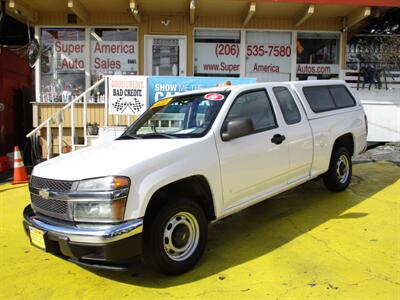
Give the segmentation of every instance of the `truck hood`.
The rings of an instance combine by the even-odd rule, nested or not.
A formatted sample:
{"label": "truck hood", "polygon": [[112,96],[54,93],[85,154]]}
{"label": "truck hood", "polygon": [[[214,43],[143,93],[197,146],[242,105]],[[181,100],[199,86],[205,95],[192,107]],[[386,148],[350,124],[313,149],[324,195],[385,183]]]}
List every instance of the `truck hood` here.
{"label": "truck hood", "polygon": [[39,177],[63,180],[75,180],[112,175],[130,175],[125,173],[124,170],[129,169],[140,163],[144,163],[148,162],[154,158],[164,155],[179,148],[185,147],[198,142],[200,139],[189,139],[183,138],[181,139],[167,139],[117,140],[104,144],[89,147],[51,159],[36,166],[35,167],[32,174]]}

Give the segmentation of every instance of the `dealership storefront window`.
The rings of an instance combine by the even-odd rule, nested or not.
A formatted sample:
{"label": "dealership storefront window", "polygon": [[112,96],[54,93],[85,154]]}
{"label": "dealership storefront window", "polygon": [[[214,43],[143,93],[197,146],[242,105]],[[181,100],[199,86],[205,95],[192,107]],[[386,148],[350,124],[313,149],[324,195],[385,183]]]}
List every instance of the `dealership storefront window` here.
{"label": "dealership storefront window", "polygon": [[[193,45],[193,76],[229,77],[256,77],[258,82],[338,78],[340,66],[340,33],[324,32],[301,32],[285,30],[225,29],[196,28],[194,32]],[[68,102],[100,79],[105,75],[139,75],[139,63],[138,48],[146,46],[138,44],[138,31],[136,27],[104,27],[38,28],[42,50],[39,75],[36,80],[39,94],[38,100],[44,102]],[[158,57],[151,65],[158,67],[159,72],[149,72],[155,75],[163,75],[176,74],[180,67],[179,75],[186,74],[186,55],[175,62],[170,59],[168,66],[172,71],[165,70],[165,57]],[[100,86],[91,93],[89,102],[104,102],[104,87]],[[173,40],[169,35],[154,37],[152,52],[156,48],[163,49],[167,47],[159,42]],[[186,41],[178,52],[186,50]]]}
{"label": "dealership storefront window", "polygon": [[68,102],[73,96],[78,95],[85,90],[85,30],[78,28],[69,29],[51,28],[43,28],[41,32],[40,36],[43,49],[41,57],[40,74],[41,86],[41,96],[40,100],[44,102]]}
{"label": "dealership storefront window", "polygon": [[[37,99],[42,102],[68,102],[80,94],[104,75],[138,75],[138,55],[137,28],[40,28],[40,42],[43,48],[40,61],[40,75],[36,82],[40,87],[40,95]],[[89,102],[104,102],[104,87],[100,86],[91,95]]]}
{"label": "dealership storefront window", "polygon": [[137,75],[138,71],[137,42],[137,29],[95,28],[90,30],[91,42],[91,66],[92,84],[104,75]]}
{"label": "dealership storefront window", "polygon": [[239,30],[204,30],[200,29],[195,31],[194,50],[194,76],[207,76],[240,77],[240,57],[239,55],[241,34]]}
{"label": "dealership storefront window", "polygon": [[194,43],[194,76],[213,76],[248,77],[257,78],[257,82],[323,79],[329,79],[340,78],[340,33],[324,32],[307,32],[268,30],[226,30],[196,29]]}
{"label": "dealership storefront window", "polygon": [[[137,29],[133,28],[92,28],[90,31],[90,40],[91,72],[91,84],[93,84],[99,80],[105,75],[138,75],[138,57],[137,34]],[[91,94],[91,102],[104,102],[104,87],[100,86]]]}
{"label": "dealership storefront window", "polygon": [[289,81],[291,78],[291,57],[292,53],[291,40],[292,33],[288,32],[253,31],[246,31],[246,77],[256,77],[258,82],[275,81]]}
{"label": "dealership storefront window", "polygon": [[324,79],[339,78],[339,71],[340,35],[339,33],[309,33],[299,32],[297,35],[297,46],[296,44],[297,55],[296,76],[298,80],[317,79]]}

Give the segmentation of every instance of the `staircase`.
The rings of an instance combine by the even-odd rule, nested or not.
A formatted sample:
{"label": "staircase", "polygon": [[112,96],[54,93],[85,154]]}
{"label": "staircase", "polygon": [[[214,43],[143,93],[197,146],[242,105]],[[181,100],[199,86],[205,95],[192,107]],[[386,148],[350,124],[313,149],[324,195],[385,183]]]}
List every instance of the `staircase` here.
{"label": "staircase", "polygon": [[[95,83],[89,88],[70,102],[61,108],[43,122],[33,130],[26,135],[27,138],[31,138],[35,135],[40,137],[42,129],[46,129],[46,159],[50,159],[53,155],[52,134],[52,125],[55,124],[58,128],[58,152],[60,156],[64,153],[63,149],[68,145],[71,152],[81,148],[94,144],[99,140],[99,136],[90,136],[87,131],[88,119],[88,100],[90,97],[91,92],[101,85],[105,83],[104,122],[104,128],[108,128],[107,124],[108,122],[107,104],[108,94],[107,84],[108,78],[105,77]],[[75,106],[82,106],[82,116],[83,124],[79,127],[83,127],[83,140],[80,141],[76,133],[76,123]],[[71,143],[67,145],[63,139],[64,132],[67,127],[70,131]],[[69,122],[65,122],[69,112]]]}

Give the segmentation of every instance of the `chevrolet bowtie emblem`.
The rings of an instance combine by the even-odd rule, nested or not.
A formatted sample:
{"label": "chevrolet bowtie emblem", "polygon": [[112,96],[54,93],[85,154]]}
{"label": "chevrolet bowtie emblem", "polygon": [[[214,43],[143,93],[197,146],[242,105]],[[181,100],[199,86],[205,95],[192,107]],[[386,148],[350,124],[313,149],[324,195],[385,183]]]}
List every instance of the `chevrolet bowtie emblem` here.
{"label": "chevrolet bowtie emblem", "polygon": [[49,190],[45,189],[41,189],[39,192],[39,194],[42,198],[47,199],[49,199]]}

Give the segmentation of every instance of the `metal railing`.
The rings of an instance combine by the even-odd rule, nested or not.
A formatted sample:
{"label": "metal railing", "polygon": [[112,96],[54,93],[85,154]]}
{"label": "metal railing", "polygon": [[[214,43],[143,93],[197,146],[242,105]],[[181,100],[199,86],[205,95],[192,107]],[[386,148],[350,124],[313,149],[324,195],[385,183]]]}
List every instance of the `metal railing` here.
{"label": "metal railing", "polygon": [[[50,117],[48,118],[32,131],[25,136],[29,138],[35,134],[38,134],[42,128],[46,127],[46,147],[47,151],[46,155],[46,159],[50,159],[52,156],[52,139],[51,126],[54,121],[58,126],[58,139],[59,155],[63,155],[63,112],[69,108],[70,108],[71,130],[71,150],[74,151],[76,147],[75,140],[76,133],[75,128],[75,118],[74,111],[75,105],[78,101],[83,100],[83,126],[84,146],[88,145],[87,144],[87,107],[88,99],[90,96],[90,92],[96,88],[102,83],[106,83],[107,77],[104,77],[98,81],[70,102],[64,106]],[[105,109],[107,109],[108,91],[106,84],[105,93]],[[105,124],[107,127],[107,111],[105,111]]]}
{"label": "metal railing", "polygon": [[368,90],[371,90],[372,87],[379,90],[384,88],[386,91],[390,88],[398,88],[400,83],[400,67],[399,63],[395,62],[391,63],[384,63],[377,61],[370,61],[366,62],[347,62],[348,70],[346,70],[345,80],[349,83],[357,84],[356,85],[357,90],[363,89],[367,86]]}

